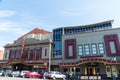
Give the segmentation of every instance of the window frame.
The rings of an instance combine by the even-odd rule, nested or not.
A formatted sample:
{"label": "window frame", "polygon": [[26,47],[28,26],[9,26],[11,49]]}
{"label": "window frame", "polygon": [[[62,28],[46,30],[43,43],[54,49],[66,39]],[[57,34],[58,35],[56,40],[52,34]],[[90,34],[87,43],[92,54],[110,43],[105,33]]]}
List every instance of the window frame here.
{"label": "window frame", "polygon": [[[92,44],[91,45],[91,49],[92,55],[97,55],[98,54],[97,49],[97,45],[98,44],[94,43]],[[96,53],[93,52],[96,51]],[[95,44],[95,48],[94,46]]]}
{"label": "window frame", "polygon": [[[104,43],[98,43],[98,48],[99,54],[105,54],[105,48]],[[102,44],[102,51],[100,45]],[[103,51],[103,53],[100,52]]]}
{"label": "window frame", "polygon": [[[90,48],[90,44],[86,44],[85,43],[84,48],[85,55],[90,55]],[[89,46],[88,47],[88,48],[85,47]],[[88,53],[89,53],[89,54],[85,54]]]}
{"label": "window frame", "polygon": [[[84,51],[84,46],[83,45],[78,45],[78,54],[79,56],[83,55]],[[81,48],[79,47],[81,46]]]}

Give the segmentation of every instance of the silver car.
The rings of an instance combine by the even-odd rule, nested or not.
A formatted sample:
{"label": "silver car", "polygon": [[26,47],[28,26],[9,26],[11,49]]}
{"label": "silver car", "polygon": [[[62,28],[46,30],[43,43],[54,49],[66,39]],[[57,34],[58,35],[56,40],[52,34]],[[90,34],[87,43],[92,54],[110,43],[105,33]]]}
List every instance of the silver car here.
{"label": "silver car", "polygon": [[13,71],[12,74],[13,77],[19,77],[20,76],[20,72],[18,71]]}
{"label": "silver car", "polygon": [[65,80],[66,76],[60,72],[56,71],[50,71],[49,74],[49,78],[55,79],[58,78],[63,78],[61,79]]}
{"label": "silver car", "polygon": [[20,76],[24,78],[26,73],[30,72],[31,71],[23,70],[20,72]]}

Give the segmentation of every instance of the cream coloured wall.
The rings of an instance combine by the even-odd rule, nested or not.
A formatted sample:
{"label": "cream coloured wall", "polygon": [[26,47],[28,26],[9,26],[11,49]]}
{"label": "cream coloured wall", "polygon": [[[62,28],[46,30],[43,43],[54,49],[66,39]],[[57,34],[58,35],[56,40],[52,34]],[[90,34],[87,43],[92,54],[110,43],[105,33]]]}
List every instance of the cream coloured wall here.
{"label": "cream coloured wall", "polygon": [[[63,35],[62,40],[62,51],[63,57],[65,53],[64,54],[65,50],[65,45],[64,47],[65,43],[64,44],[65,40],[70,39],[76,39],[76,47],[79,45],[83,45],[84,46],[86,44],[90,44],[90,45],[94,43],[96,43],[98,47],[98,43],[105,43],[104,40],[104,35],[106,35],[117,34],[118,36],[119,42],[120,40],[120,28],[116,29],[112,29],[104,30],[89,32],[86,32],[77,34],[65,35]],[[76,48],[77,52],[77,59],[72,60],[74,59],[66,59],[68,60],[64,59],[64,57],[63,58],[64,62],[75,62],[80,60],[81,59],[79,55],[78,56],[78,51]],[[105,56],[106,58],[106,53],[104,54]]]}

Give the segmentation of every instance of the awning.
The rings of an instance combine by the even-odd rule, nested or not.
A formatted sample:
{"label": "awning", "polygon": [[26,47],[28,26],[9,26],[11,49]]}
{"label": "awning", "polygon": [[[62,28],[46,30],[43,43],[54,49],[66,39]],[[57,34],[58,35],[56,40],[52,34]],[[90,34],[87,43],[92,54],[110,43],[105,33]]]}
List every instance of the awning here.
{"label": "awning", "polygon": [[77,66],[85,63],[94,62],[102,63],[111,65],[116,64],[120,64],[120,59],[119,61],[117,60],[111,60],[100,58],[86,58],[88,59],[84,59],[77,62],[73,62],[65,63],[59,63],[59,66]]}
{"label": "awning", "polygon": [[20,63],[26,65],[42,65],[47,66],[48,64],[48,62],[42,61],[32,61],[28,60],[16,59],[11,59],[5,62],[7,63],[4,64],[9,65],[16,64]]}

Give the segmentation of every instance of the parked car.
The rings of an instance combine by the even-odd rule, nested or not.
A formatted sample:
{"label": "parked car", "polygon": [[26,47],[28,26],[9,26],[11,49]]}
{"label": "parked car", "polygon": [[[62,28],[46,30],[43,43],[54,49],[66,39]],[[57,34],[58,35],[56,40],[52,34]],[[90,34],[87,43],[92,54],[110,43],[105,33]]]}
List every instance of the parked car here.
{"label": "parked car", "polygon": [[4,76],[7,76],[12,77],[12,70],[5,70],[4,72]]}
{"label": "parked car", "polygon": [[20,75],[20,71],[13,71],[12,74],[13,77],[19,77]]}
{"label": "parked car", "polygon": [[56,71],[51,71],[47,74],[49,74],[48,78],[57,79],[55,78],[60,78],[65,79],[67,77],[65,75],[60,72]]}
{"label": "parked car", "polygon": [[25,77],[28,78],[40,78],[40,74],[37,72],[29,72],[25,74]]}
{"label": "parked car", "polygon": [[4,76],[4,70],[0,70],[0,76]]}
{"label": "parked car", "polygon": [[26,74],[30,72],[26,70],[22,70],[20,73],[20,77],[25,77],[25,73]]}
{"label": "parked car", "polygon": [[44,80],[45,79],[49,77],[49,72],[44,72],[42,76],[43,76]]}

